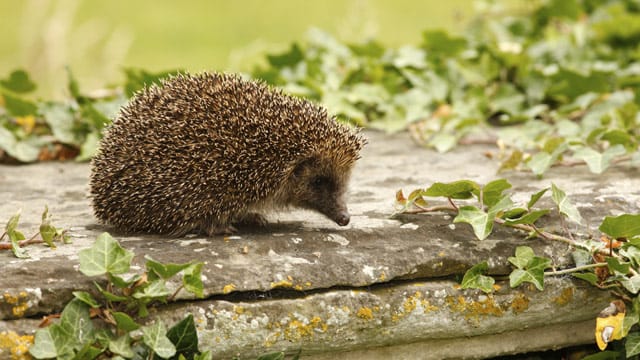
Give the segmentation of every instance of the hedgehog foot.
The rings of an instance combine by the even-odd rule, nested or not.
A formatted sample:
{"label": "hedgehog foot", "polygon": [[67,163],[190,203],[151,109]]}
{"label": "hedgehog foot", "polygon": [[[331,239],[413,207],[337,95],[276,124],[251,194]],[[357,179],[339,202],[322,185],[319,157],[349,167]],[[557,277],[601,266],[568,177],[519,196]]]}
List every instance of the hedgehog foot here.
{"label": "hedgehog foot", "polygon": [[218,235],[232,235],[238,231],[233,225],[229,224],[223,225],[225,224],[213,224],[213,223],[202,227],[201,232],[211,237]]}
{"label": "hedgehog foot", "polygon": [[238,225],[249,226],[263,227],[268,224],[268,220],[261,214],[254,212],[248,212],[238,217],[234,223]]}

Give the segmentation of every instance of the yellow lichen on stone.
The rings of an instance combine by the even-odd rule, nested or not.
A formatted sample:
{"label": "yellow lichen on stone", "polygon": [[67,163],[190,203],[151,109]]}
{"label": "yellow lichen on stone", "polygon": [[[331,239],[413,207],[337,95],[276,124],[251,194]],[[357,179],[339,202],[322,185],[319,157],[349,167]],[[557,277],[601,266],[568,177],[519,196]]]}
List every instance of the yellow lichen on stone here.
{"label": "yellow lichen on stone", "polygon": [[429,301],[423,298],[424,296],[422,292],[417,291],[412,295],[408,296],[403,303],[400,311],[395,312],[391,317],[392,321],[396,322],[415,310],[418,306],[418,303],[422,308],[424,314],[438,309],[438,307],[430,305]]}
{"label": "yellow lichen on stone", "polygon": [[563,306],[567,304],[572,301],[574,294],[574,288],[572,287],[568,287],[570,288],[565,288],[560,295],[553,300],[557,305]]}
{"label": "yellow lichen on stone", "polygon": [[474,301],[468,301],[462,296],[455,297],[451,296],[447,297],[445,300],[451,311],[463,314],[466,320],[471,320],[477,323],[480,317],[494,316],[498,317],[504,315],[504,310],[502,307],[495,303],[493,296],[489,295],[482,300]]}
{"label": "yellow lichen on stone", "polygon": [[20,291],[17,295],[13,295],[7,292],[6,291],[3,295],[4,302],[12,306],[12,314],[16,317],[23,317],[25,313],[29,306],[28,303],[28,294],[24,291]]}
{"label": "yellow lichen on stone", "polygon": [[322,320],[318,315],[309,320],[308,323],[298,320],[300,319],[290,317],[290,321],[285,325],[284,330],[284,338],[289,341],[296,341],[305,338],[313,337],[314,332],[316,329],[325,332],[328,326],[322,322]]}
{"label": "yellow lichen on stone", "polygon": [[366,320],[372,320],[373,318],[373,312],[371,308],[367,307],[361,307],[357,312],[356,316],[359,318]]}
{"label": "yellow lichen on stone", "polygon": [[231,283],[224,286],[222,290],[223,294],[227,294],[235,290],[236,288],[235,284]]}
{"label": "yellow lichen on stone", "polygon": [[270,288],[289,288],[293,287],[293,285],[292,281],[288,280],[280,280],[282,281],[275,282],[271,282],[270,286],[272,287]]}
{"label": "yellow lichen on stone", "polygon": [[518,314],[523,312],[527,310],[529,305],[529,298],[528,298],[522,293],[518,293],[514,298],[511,303],[511,308],[514,314]]}
{"label": "yellow lichen on stone", "polygon": [[28,351],[34,340],[34,336],[30,335],[20,335],[12,331],[0,331],[0,354],[6,354],[8,351],[9,359],[14,360],[21,360],[32,359]]}
{"label": "yellow lichen on stone", "polygon": [[383,272],[381,272],[379,276],[379,281],[385,281],[386,279],[386,274]]}

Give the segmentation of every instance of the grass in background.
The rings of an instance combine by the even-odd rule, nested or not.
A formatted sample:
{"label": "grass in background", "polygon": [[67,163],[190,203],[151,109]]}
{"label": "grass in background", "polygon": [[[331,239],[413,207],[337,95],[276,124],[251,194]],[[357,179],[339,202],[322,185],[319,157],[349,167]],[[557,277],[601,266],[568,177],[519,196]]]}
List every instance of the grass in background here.
{"label": "grass in background", "polygon": [[[122,80],[121,67],[139,67],[153,71],[175,68],[194,70],[210,69],[232,71],[248,71],[258,62],[264,52],[287,48],[291,42],[303,39],[309,27],[318,27],[345,41],[357,41],[373,37],[390,46],[418,43],[423,29],[442,28],[453,31],[463,28],[465,23],[473,14],[473,0],[430,0],[418,2],[410,0],[330,0],[319,2],[290,0],[190,1],[187,6],[166,0],[152,2],[63,0],[0,1],[0,29],[5,36],[0,37],[0,74],[7,74],[15,68],[26,68],[41,86],[38,95],[58,97],[65,95],[66,77],[64,66],[70,66],[86,90]],[[516,0],[506,0],[497,3],[516,4]]]}

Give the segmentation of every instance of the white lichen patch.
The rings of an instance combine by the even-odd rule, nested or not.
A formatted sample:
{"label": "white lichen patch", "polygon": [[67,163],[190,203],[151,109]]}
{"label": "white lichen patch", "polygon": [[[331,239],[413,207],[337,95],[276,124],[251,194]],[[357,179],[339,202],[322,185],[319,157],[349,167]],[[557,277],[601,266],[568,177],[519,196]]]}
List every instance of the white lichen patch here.
{"label": "white lichen patch", "polygon": [[419,228],[419,225],[412,223],[407,223],[400,226],[400,228],[404,229],[408,229],[415,230]]}
{"label": "white lichen patch", "polygon": [[347,246],[349,243],[348,239],[347,239],[343,236],[336,234],[331,233],[333,234],[328,234],[326,238],[324,240],[328,242],[331,242],[336,243],[343,246]]}
{"label": "white lichen patch", "polygon": [[312,263],[308,260],[304,258],[291,256],[287,255],[281,255],[277,253],[272,249],[268,250],[268,255],[271,261],[287,264],[310,264]]}
{"label": "white lichen patch", "polygon": [[210,242],[207,239],[203,238],[197,238],[195,239],[188,239],[190,240],[185,239],[179,240],[178,245],[182,247],[184,247],[189,246],[193,244],[202,245],[206,245]]}
{"label": "white lichen patch", "polygon": [[295,244],[300,244],[303,240],[302,238],[298,237],[295,237],[291,238],[291,241]]}

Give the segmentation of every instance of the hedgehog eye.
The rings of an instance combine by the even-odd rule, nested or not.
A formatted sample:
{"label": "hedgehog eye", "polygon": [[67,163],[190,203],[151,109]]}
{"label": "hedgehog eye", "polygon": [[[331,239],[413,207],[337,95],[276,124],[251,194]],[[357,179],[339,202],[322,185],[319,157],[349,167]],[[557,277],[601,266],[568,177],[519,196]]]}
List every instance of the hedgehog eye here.
{"label": "hedgehog eye", "polygon": [[320,188],[325,187],[329,184],[329,180],[327,177],[321,176],[317,176],[312,179],[312,185],[317,188]]}

